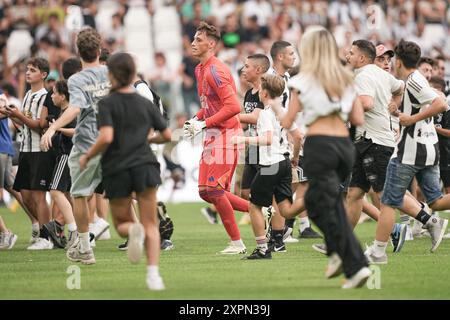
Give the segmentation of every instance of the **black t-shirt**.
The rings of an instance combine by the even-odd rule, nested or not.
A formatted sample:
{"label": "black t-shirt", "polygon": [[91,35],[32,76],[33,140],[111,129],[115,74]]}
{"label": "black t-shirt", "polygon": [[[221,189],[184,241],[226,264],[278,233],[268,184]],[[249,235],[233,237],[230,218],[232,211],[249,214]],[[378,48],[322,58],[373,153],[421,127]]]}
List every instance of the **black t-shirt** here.
{"label": "black t-shirt", "polygon": [[[246,114],[251,114],[256,108],[265,109],[259,98],[259,91],[252,93],[253,89],[249,89],[245,94],[244,99],[244,110]],[[245,161],[246,164],[258,164],[259,160],[259,154],[258,147],[254,145],[249,145],[246,152]],[[247,131],[250,136],[257,136],[256,125],[250,124],[249,123]]]}
{"label": "black t-shirt", "polygon": [[[57,150],[58,154],[70,154],[71,150],[73,146],[72,137],[67,136],[63,134],[60,132],[58,132],[59,138],[58,146]],[[75,118],[74,120],[62,128],[75,128],[77,123],[77,119]],[[61,111],[60,116],[62,115],[64,111]]]}
{"label": "black t-shirt", "polygon": [[166,120],[164,119],[159,110],[152,102],[136,93],[122,93],[114,92],[103,99],[99,101],[98,127],[111,126],[114,128],[114,136],[113,141],[108,147],[101,160],[103,176],[107,176],[138,166],[145,164],[158,163],[156,157],[149,147],[147,137],[150,129],[154,129],[161,132],[167,128]]}
{"label": "black t-shirt", "polygon": [[48,111],[48,117],[50,118],[57,119],[59,116],[61,112],[61,109],[55,106],[53,102],[51,97],[53,93],[53,89],[52,89],[50,90],[49,90],[44,101],[44,107],[46,107]]}
{"label": "black t-shirt", "polygon": [[[440,167],[450,167],[450,138],[438,134],[440,154]],[[450,110],[448,110],[435,116],[434,121],[435,124],[438,124],[444,129],[450,130]]]}

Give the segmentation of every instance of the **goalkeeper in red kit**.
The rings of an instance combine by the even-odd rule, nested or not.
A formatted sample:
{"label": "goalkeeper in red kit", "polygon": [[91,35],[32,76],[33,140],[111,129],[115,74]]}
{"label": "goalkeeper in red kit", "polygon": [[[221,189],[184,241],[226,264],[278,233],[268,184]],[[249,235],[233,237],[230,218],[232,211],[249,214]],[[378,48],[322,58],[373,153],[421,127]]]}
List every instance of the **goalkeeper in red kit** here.
{"label": "goalkeeper in red kit", "polygon": [[241,110],[237,96],[235,83],[227,66],[214,55],[216,46],[220,39],[220,32],[213,26],[201,21],[191,45],[193,56],[201,60],[195,70],[199,97],[201,102],[201,108],[195,117],[187,121],[184,126],[184,135],[188,138],[192,138],[204,130],[203,152],[200,160],[198,184],[200,197],[207,202],[214,205],[231,240],[230,245],[219,253],[226,254],[242,254],[246,252],[246,248],[240,237],[240,232],[235,221],[234,210],[248,213],[249,207],[248,201],[230,193],[230,184],[237,164],[238,152],[235,145],[230,142],[232,136],[240,134],[241,128],[238,116]]}

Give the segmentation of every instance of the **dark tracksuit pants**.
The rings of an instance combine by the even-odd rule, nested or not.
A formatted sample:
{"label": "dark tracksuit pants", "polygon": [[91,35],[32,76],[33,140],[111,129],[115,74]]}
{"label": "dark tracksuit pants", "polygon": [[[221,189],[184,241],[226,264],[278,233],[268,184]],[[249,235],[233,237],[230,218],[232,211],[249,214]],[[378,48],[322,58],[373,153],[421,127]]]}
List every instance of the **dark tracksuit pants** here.
{"label": "dark tracksuit pants", "polygon": [[308,178],[309,186],[305,196],[305,204],[309,217],[320,229],[324,235],[327,248],[327,256],[335,252],[339,255],[343,262],[343,269],[347,279],[357,273],[363,267],[368,265],[361,247],[350,226],[344,205],[344,199],[340,184],[348,177],[351,172],[355,157],[354,145],[349,138],[326,136],[308,136],[304,144],[305,164],[304,171]]}

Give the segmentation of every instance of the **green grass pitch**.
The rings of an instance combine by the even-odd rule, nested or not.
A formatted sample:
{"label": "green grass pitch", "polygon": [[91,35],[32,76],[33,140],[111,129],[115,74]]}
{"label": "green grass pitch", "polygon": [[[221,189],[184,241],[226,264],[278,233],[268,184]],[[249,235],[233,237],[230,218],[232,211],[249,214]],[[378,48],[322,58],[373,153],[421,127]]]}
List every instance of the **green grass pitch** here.
{"label": "green grass pitch", "polygon": [[[66,259],[64,250],[58,249],[49,251],[31,252],[26,250],[31,232],[30,223],[23,212],[12,213],[3,208],[0,212],[7,224],[20,237],[12,251],[0,251],[0,299],[204,299],[208,300],[223,299],[431,299],[450,299],[450,240],[444,240],[435,254],[429,253],[430,243],[429,237],[406,243],[401,253],[393,254],[389,246],[389,264],[379,268],[379,288],[344,291],[340,287],[344,278],[325,280],[324,272],[327,261],[324,256],[310,249],[315,240],[303,240],[295,244],[288,244],[288,252],[273,254],[273,260],[257,261],[240,261],[241,256],[224,256],[215,254],[227,245],[227,237],[222,225],[210,225],[200,213],[201,204],[177,204],[168,206],[168,211],[175,224],[173,239],[175,250],[161,253],[160,269],[167,288],[164,292],[150,292],[145,285],[146,265],[144,257],[138,265],[130,265],[125,252],[118,251],[116,247],[122,241],[112,229],[112,239],[108,241],[97,241],[95,252],[97,263],[92,266],[80,266],[81,289],[67,289],[67,281],[71,275],[66,272],[74,264]],[[356,231],[362,245],[373,242],[375,223],[369,222],[358,226]],[[250,226],[240,226],[242,236],[250,252],[256,244]],[[449,218],[450,214],[442,213],[443,217]]]}

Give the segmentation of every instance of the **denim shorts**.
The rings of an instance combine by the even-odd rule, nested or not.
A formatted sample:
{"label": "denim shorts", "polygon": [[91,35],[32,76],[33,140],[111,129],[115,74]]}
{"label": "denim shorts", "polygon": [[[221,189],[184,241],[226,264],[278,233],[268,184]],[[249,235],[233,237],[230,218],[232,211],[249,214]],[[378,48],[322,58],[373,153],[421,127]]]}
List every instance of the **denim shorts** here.
{"label": "denim shorts", "polygon": [[419,186],[428,204],[432,203],[443,196],[440,187],[440,174],[438,165],[432,166],[423,166],[407,165],[400,162],[397,157],[390,160],[387,168],[386,179],[382,196],[381,201],[384,204],[396,208],[402,208],[404,196],[407,189],[414,176],[416,176]]}

